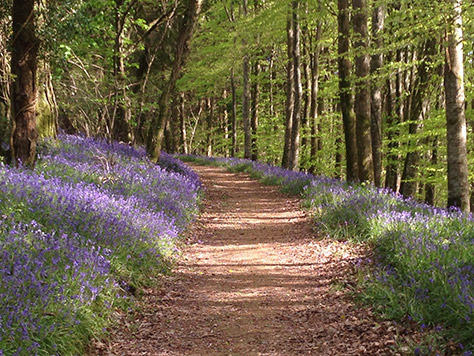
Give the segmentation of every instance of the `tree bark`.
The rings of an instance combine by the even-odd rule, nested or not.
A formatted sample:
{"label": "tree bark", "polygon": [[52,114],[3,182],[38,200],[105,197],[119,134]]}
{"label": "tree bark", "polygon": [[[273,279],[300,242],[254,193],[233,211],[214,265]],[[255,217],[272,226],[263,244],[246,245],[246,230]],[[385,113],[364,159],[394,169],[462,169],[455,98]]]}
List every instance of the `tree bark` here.
{"label": "tree bark", "polygon": [[[434,183],[429,180],[433,179],[436,173],[429,171],[427,175],[428,181],[425,185],[425,203],[431,205],[435,205],[436,192],[436,188]],[[438,161],[438,152],[437,148],[439,144],[438,137],[434,136],[436,137],[430,139],[432,147],[431,154],[428,158],[432,166],[436,165]]]}
{"label": "tree bark", "polygon": [[[390,189],[395,192],[398,192],[399,186],[400,174],[399,163],[400,159],[399,154],[393,152],[400,146],[397,138],[399,135],[399,131],[397,125],[403,121],[404,115],[404,101],[402,97],[403,93],[403,74],[401,69],[397,69],[394,84],[391,83],[390,78],[387,81],[387,122],[388,132],[387,137],[389,141],[388,145],[388,149],[385,187]],[[402,63],[403,57],[402,49],[397,49],[396,54],[396,63]],[[389,54],[391,56],[390,51]]]}
{"label": "tree bark", "polygon": [[276,74],[275,70],[274,69],[275,55],[275,51],[273,47],[273,45],[271,51],[271,52],[269,60],[269,78],[268,76],[269,84],[269,110],[270,116],[272,119],[275,115],[274,102],[274,82]]}
{"label": "tree bark", "polygon": [[229,157],[229,122],[229,118],[227,106],[227,101],[228,93],[226,88],[224,88],[222,94],[222,103],[219,111],[220,111],[219,115],[220,117],[221,127],[224,133],[224,140],[223,151],[224,157]]}
{"label": "tree bark", "polygon": [[367,5],[366,0],[353,0],[354,18],[354,31],[357,36],[355,43],[355,49],[358,54],[355,59],[355,73],[357,77],[355,99],[356,130],[357,138],[358,175],[360,182],[374,182],[374,171],[372,149],[371,131],[370,98],[368,77],[370,64],[370,58],[367,52],[367,41],[368,37],[367,22]]}
{"label": "tree bark", "polygon": [[171,119],[169,123],[169,128],[171,136],[171,142],[170,153],[177,153],[179,149],[180,129],[180,121],[179,102],[178,95],[175,95],[170,105],[172,105],[171,114]]}
{"label": "tree bark", "polygon": [[182,19],[173,65],[169,79],[159,99],[158,106],[159,107],[158,114],[152,121],[148,134],[147,149],[153,161],[158,162],[161,154],[161,150],[164,133],[169,114],[169,102],[177,80],[181,72],[181,69],[189,52],[189,43],[192,36],[197,19],[201,8],[202,0],[189,0],[185,15]]}
{"label": "tree bark", "polygon": [[214,111],[215,113],[214,104],[214,100],[210,98],[208,98],[206,102],[207,114],[207,118],[206,122],[207,126],[206,135],[206,146],[207,146],[206,150],[206,154],[209,158],[213,155],[213,151],[212,134],[214,126]]}
{"label": "tree bark", "polygon": [[183,148],[182,151],[185,155],[189,153],[188,149],[187,140],[186,124],[185,107],[185,96],[183,91],[179,95],[180,108],[179,112],[181,132],[180,131],[181,137],[181,143]]}
{"label": "tree bark", "polygon": [[318,125],[319,123],[317,105],[318,107],[319,84],[320,62],[320,58],[321,46],[320,42],[322,34],[322,21],[318,21],[316,29],[314,51],[310,54],[311,84],[310,106],[309,111],[309,117],[311,134],[310,145],[310,164],[309,173],[315,173],[315,162],[319,144],[318,134],[320,133]]}
{"label": "tree bark", "polygon": [[[10,95],[11,83],[11,69],[10,71],[11,60],[7,46],[8,41],[0,29],[0,142],[9,142],[11,134],[11,109],[10,105],[11,99]],[[8,149],[4,149],[2,144],[0,147],[0,155],[5,157],[7,160],[11,161],[11,153]],[[7,25],[3,23],[6,19],[0,21],[2,27]]]}
{"label": "tree bark", "polygon": [[[388,147],[386,172],[385,179],[385,187],[390,189],[395,192],[397,192],[398,175],[397,165],[398,155],[392,152],[398,145],[396,138],[396,133],[395,126],[397,122],[395,111],[395,98],[392,80],[388,77],[386,86],[387,90],[386,97],[386,119]],[[388,59],[389,63],[393,57],[389,51]]]}
{"label": "tree bark", "polygon": [[285,124],[285,131],[282,164],[282,168],[289,168],[289,158],[291,147],[291,138],[293,122],[294,108],[294,97],[295,93],[294,84],[294,65],[292,56],[294,43],[293,21],[291,12],[289,12],[287,19],[287,56],[288,58],[286,70],[287,71],[286,86]]}
{"label": "tree bark", "polygon": [[35,23],[34,0],[14,0],[12,14],[13,27],[12,40],[12,54],[11,71],[14,78],[12,85],[11,92],[13,125],[12,129],[11,144],[14,159],[16,165],[22,164],[30,167],[34,167],[35,161],[36,145],[38,136],[36,126],[36,112],[35,108],[37,96],[36,76],[37,68],[37,54],[39,46],[39,41],[35,34]]}
{"label": "tree bark", "polygon": [[236,111],[237,113],[237,105],[236,90],[235,81],[234,70],[232,67],[231,71],[231,75],[230,78],[231,82],[232,104],[232,135],[231,156],[235,158],[237,151],[237,116]]}
{"label": "tree bark", "polygon": [[251,132],[250,117],[251,113],[250,100],[250,66],[248,54],[244,56],[243,63],[243,89],[242,112],[242,116],[244,128],[244,158],[249,159],[251,158]]}
{"label": "tree bark", "polygon": [[[374,186],[381,187],[382,163],[382,156],[381,152],[382,148],[382,101],[382,88],[381,81],[376,77],[383,65],[383,54],[380,52],[372,55],[370,69],[373,79],[372,78],[371,99],[371,128],[372,150],[374,170]],[[376,50],[380,51],[383,45],[382,33],[384,28],[384,21],[385,13],[383,5],[378,5],[373,9],[372,24],[372,32],[374,47]]]}
{"label": "tree bark", "polygon": [[468,176],[466,138],[467,134],[466,128],[465,105],[464,82],[463,53],[463,45],[462,40],[463,36],[461,8],[462,4],[462,0],[446,0],[452,5],[452,11],[449,31],[447,35],[447,44],[445,60],[445,71],[444,80],[446,107],[447,133],[448,189],[448,199],[447,203],[448,207],[456,207],[464,211],[469,212],[470,208],[469,201],[469,189]]}
{"label": "tree bark", "polygon": [[255,162],[258,158],[257,133],[258,129],[259,109],[259,95],[260,97],[259,89],[260,91],[259,85],[258,76],[260,72],[260,65],[256,58],[254,65],[254,81],[252,87],[252,96],[251,119],[251,159]]}
{"label": "tree bark", "polygon": [[294,42],[292,51],[294,78],[294,105],[293,122],[291,134],[291,145],[289,159],[289,170],[297,170],[299,160],[300,142],[301,112],[302,90],[300,59],[300,31],[298,10],[298,0],[294,0],[292,4],[293,14],[292,12],[293,22],[293,32],[294,36],[293,38]]}
{"label": "tree bark", "polygon": [[351,67],[351,63],[348,57],[350,29],[349,12],[349,5],[348,0],[338,0],[338,60],[339,82],[339,94],[341,106],[341,110],[343,121],[343,127],[345,140],[346,156],[346,179],[349,181],[358,181],[358,172],[357,151],[356,138],[355,121],[353,113],[353,104],[350,79]]}
{"label": "tree bark", "polygon": [[300,169],[304,169],[309,162],[310,145],[307,144],[310,142],[310,129],[311,127],[309,118],[311,101],[312,87],[313,82],[311,78],[311,58],[310,54],[311,48],[311,39],[312,35],[309,30],[308,25],[308,4],[305,0],[304,5],[305,6],[304,13],[304,18],[301,19],[302,24],[301,28],[302,56],[302,61],[304,89],[302,97],[303,107],[301,118],[302,135],[301,142],[301,155],[305,158],[300,163]]}
{"label": "tree bark", "polygon": [[131,137],[129,137],[130,133],[131,133],[129,125],[132,116],[130,99],[127,93],[125,79],[126,76],[123,49],[123,34],[126,18],[130,9],[130,5],[127,10],[121,10],[124,4],[124,0],[115,0],[115,39],[113,60],[114,88],[114,107],[112,121],[112,138],[117,141],[128,142]]}

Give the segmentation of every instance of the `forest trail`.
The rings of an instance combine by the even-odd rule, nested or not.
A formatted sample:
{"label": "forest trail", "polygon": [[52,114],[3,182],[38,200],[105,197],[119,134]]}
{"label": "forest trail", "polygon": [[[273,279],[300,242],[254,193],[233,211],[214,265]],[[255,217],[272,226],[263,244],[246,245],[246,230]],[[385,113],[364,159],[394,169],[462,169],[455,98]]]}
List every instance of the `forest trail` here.
{"label": "forest trail", "polygon": [[202,214],[190,232],[188,243],[172,276],[166,278],[163,286],[158,290],[146,290],[138,311],[124,319],[122,324],[107,344],[99,343],[92,354],[97,355],[268,355],[278,356],[307,355],[391,355],[399,328],[390,322],[377,322],[370,310],[356,308],[347,293],[340,287],[354,278],[354,264],[365,252],[345,243],[316,238],[308,216],[300,210],[300,200],[278,192],[276,187],[265,186],[243,174],[230,173],[221,168],[192,165],[207,189]]}

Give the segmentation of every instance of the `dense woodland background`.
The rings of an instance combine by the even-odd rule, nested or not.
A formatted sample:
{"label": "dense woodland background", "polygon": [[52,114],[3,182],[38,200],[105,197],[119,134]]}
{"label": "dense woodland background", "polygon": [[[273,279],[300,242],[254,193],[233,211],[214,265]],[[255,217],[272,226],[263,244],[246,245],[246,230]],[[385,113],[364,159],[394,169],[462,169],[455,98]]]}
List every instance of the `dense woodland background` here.
{"label": "dense woodland background", "polygon": [[469,188],[474,182],[473,172],[468,176],[468,165],[474,158],[472,132],[474,121],[474,8],[470,1],[456,0],[305,0],[207,0],[67,0],[61,1],[7,0],[0,3],[0,130],[2,156],[34,166],[37,136],[53,136],[61,129],[68,133],[78,132],[145,146],[154,159],[158,159],[161,151],[242,157],[352,181],[366,181],[439,206],[456,206],[469,211]]}

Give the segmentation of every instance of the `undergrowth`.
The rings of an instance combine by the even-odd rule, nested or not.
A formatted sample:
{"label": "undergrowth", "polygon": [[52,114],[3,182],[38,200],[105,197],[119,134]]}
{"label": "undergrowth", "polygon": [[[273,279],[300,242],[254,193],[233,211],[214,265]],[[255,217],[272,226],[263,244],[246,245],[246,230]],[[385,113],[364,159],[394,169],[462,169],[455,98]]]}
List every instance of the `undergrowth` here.
{"label": "undergrowth", "polygon": [[136,289],[150,282],[152,276],[166,270],[175,251],[180,234],[197,212],[200,184],[196,174],[170,156],[164,154],[160,167],[151,163],[143,151],[120,144],[78,136],[60,135],[58,139],[41,142],[39,161],[35,170],[0,165],[0,355],[80,355],[92,337],[102,335],[111,321],[111,312],[129,307]]}

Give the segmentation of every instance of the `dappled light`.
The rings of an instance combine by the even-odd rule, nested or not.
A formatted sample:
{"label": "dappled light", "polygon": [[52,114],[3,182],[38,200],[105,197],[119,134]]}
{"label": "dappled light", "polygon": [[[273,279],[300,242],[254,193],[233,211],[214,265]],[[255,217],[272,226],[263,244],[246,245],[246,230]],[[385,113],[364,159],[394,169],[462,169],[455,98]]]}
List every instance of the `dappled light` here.
{"label": "dappled light", "polygon": [[165,286],[161,291],[149,289],[140,306],[144,309],[133,315],[137,324],[130,324],[108,345],[103,345],[103,354],[152,355],[268,355],[280,356],[303,355],[389,355],[396,342],[396,334],[401,328],[392,322],[378,323],[369,309],[357,309],[344,287],[354,284],[354,266],[366,257],[366,250],[359,245],[321,238],[314,233],[309,217],[299,208],[300,200],[278,192],[277,188],[262,185],[244,175],[224,172],[221,168],[192,166],[200,174],[206,190],[204,211],[188,236],[188,244],[183,255],[177,262],[176,272],[164,281]]}

